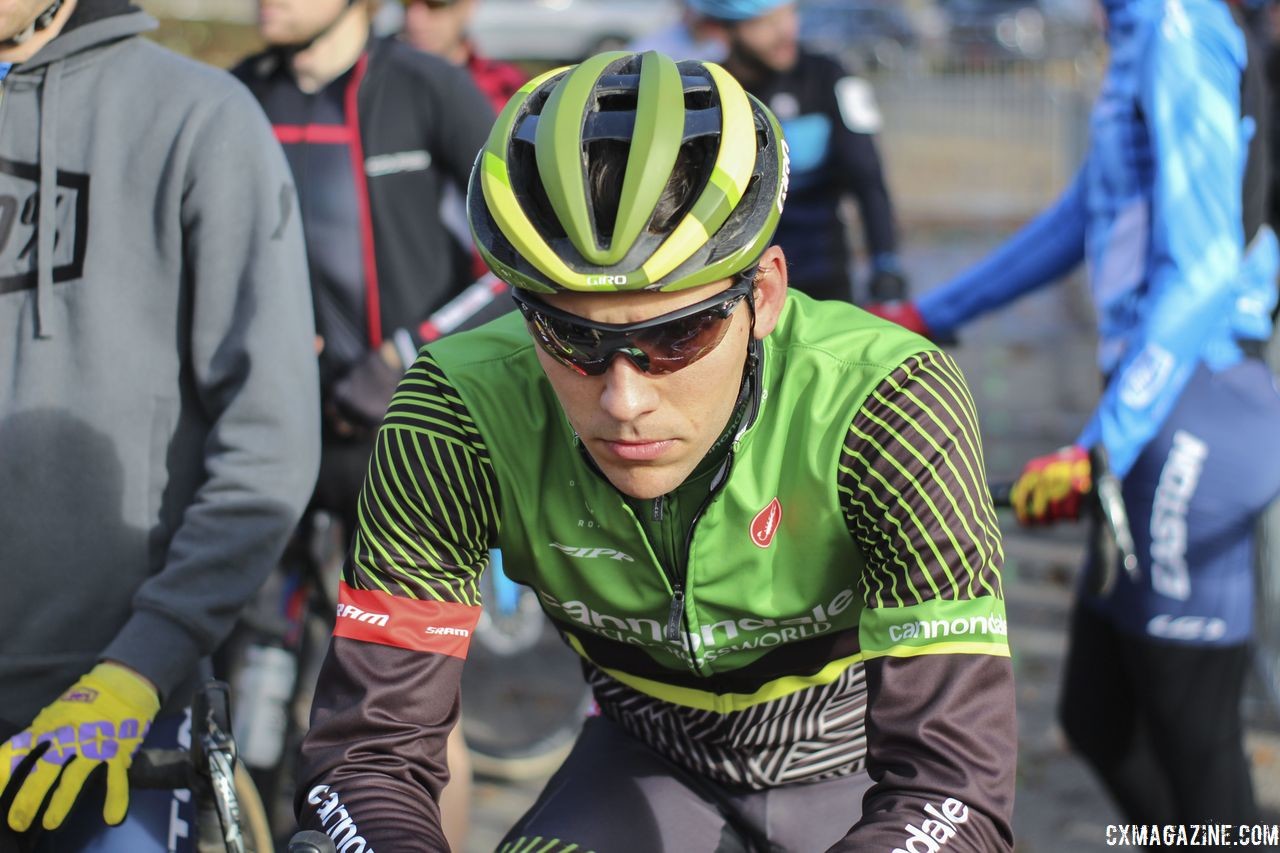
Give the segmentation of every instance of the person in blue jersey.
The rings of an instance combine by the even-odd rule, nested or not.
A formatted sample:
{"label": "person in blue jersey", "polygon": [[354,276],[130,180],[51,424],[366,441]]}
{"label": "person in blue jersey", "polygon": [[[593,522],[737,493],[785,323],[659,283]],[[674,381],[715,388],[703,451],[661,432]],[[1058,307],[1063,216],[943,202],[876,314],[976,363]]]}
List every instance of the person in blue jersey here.
{"label": "person in blue jersey", "polygon": [[1090,121],[1091,145],[1083,167],[1058,201],[977,266],[913,302],[871,309],[926,334],[945,336],[969,320],[1057,280],[1085,259],[1099,322],[1099,368],[1106,384],[1099,404],[1074,444],[1028,463],[1014,488],[1014,508],[1025,525],[1077,518],[1092,479],[1086,449],[1101,443],[1119,477],[1140,557],[1139,578],[1121,576],[1108,596],[1095,594],[1097,567],[1087,566],[1074,619],[1060,712],[1071,743],[1089,762],[1133,823],[1247,822],[1257,816],[1238,707],[1248,664],[1253,605],[1253,531],[1257,516],[1280,490],[1280,395],[1259,351],[1271,333],[1279,256],[1275,234],[1265,223],[1263,90],[1259,58],[1251,52],[1237,8],[1221,0],[1105,0],[1111,61]]}
{"label": "person in blue jersey", "polygon": [[859,211],[871,273],[865,285],[866,301],[898,301],[907,297],[907,282],[899,261],[897,227],[876,141],[883,120],[869,82],[853,75],[836,59],[808,52],[798,44],[798,11],[791,0],[687,0],[689,11],[699,17],[705,39],[729,45],[723,66],[779,117],[789,149],[791,172],[786,211],[778,227],[777,240],[788,258],[791,285],[816,298],[853,301],[854,291],[850,276],[853,254],[839,206],[844,199],[853,198]]}

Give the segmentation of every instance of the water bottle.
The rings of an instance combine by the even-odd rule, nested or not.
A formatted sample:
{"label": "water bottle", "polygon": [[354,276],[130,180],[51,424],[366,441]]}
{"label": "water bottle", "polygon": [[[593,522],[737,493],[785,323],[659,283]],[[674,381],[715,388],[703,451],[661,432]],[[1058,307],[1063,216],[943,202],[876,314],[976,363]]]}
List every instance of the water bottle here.
{"label": "water bottle", "polygon": [[244,665],[235,679],[235,709],[233,729],[240,757],[248,767],[259,770],[268,770],[278,765],[283,752],[290,702],[297,674],[297,665],[294,655],[287,650],[274,645],[254,644],[246,650]]}

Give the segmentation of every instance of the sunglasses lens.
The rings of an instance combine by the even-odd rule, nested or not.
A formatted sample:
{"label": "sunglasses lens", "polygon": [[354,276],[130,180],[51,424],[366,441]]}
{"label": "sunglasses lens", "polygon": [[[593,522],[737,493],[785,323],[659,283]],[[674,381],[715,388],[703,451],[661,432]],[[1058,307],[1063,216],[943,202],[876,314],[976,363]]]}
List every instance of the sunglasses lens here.
{"label": "sunglasses lens", "polygon": [[717,308],[711,308],[697,314],[675,320],[635,335],[635,345],[649,357],[649,373],[659,375],[671,373],[693,364],[714,349],[724,339],[729,327],[729,315],[722,315]]}
{"label": "sunglasses lens", "polygon": [[542,349],[558,362],[584,375],[601,375],[607,367],[609,352],[600,346],[600,335],[588,327],[575,325],[546,315],[534,309],[526,311],[526,318]]}
{"label": "sunglasses lens", "polygon": [[528,322],[543,350],[560,363],[584,375],[602,375],[615,354],[626,354],[641,370],[654,375],[663,375],[677,371],[699,360],[716,347],[726,335],[732,311],[719,304],[689,316],[675,319],[625,336],[611,335],[602,330],[547,315],[531,307],[525,311]]}

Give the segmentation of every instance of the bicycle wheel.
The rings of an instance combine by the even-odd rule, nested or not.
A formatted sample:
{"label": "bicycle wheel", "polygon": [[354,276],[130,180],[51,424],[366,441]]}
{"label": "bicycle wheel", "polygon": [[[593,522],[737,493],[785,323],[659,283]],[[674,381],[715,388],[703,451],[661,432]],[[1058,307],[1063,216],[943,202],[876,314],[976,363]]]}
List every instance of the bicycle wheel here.
{"label": "bicycle wheel", "polygon": [[563,642],[538,605],[536,593],[507,579],[502,571],[500,557],[496,555],[481,581],[485,610],[472,642],[462,685],[462,727],[476,774],[515,782],[545,775],[557,768],[572,747],[593,699],[582,675],[578,658]]}
{"label": "bicycle wheel", "polygon": [[242,763],[237,762],[234,771],[234,789],[239,811],[239,825],[246,853],[266,853],[275,849],[275,845],[264,804],[249,772]]}

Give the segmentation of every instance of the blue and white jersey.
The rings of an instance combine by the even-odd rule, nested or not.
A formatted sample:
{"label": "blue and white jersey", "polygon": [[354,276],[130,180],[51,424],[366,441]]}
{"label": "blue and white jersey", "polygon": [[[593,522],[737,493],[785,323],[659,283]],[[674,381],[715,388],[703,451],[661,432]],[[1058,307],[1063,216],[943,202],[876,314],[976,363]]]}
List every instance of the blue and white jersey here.
{"label": "blue and white jersey", "polygon": [[979,266],[919,299],[920,314],[936,333],[947,333],[976,315],[1055,281],[1085,259],[1101,336],[1097,363],[1109,381],[1101,401],[1078,441],[1084,447],[1103,442],[1116,472],[1124,476],[1162,425],[1199,364],[1217,373],[1244,358],[1238,342],[1269,337],[1280,255],[1275,235],[1264,226],[1245,247],[1242,184],[1255,122],[1242,111],[1242,80],[1248,60],[1245,38],[1223,0],[1106,0],[1111,61],[1091,118],[1091,146],[1083,167],[1061,198]]}

